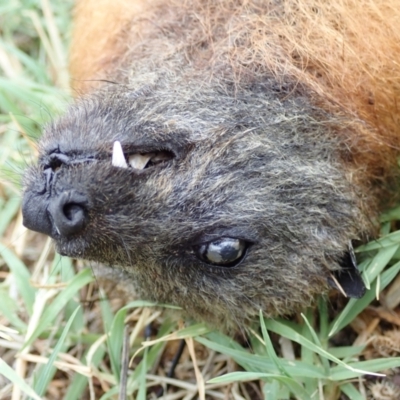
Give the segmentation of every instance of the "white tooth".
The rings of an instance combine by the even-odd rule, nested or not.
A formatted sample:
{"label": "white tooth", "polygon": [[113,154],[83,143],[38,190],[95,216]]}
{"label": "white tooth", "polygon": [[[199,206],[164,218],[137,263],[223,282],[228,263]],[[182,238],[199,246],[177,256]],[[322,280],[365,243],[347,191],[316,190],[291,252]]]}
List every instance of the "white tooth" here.
{"label": "white tooth", "polygon": [[115,141],[113,145],[112,161],[112,165],[116,167],[123,168],[128,168],[122,148],[121,144],[119,141]]}
{"label": "white tooth", "polygon": [[154,155],[154,153],[148,153],[143,155],[138,153],[134,154],[129,157],[129,163],[131,167],[139,170],[143,170],[148,162]]}

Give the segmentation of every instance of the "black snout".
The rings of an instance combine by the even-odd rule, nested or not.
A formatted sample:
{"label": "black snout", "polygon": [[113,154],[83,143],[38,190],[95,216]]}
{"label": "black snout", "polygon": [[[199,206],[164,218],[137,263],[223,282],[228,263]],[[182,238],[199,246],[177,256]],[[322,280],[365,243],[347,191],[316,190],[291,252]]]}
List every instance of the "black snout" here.
{"label": "black snout", "polygon": [[87,218],[87,198],[81,194],[80,194],[73,190],[65,192],[53,199],[51,199],[48,209],[58,234],[65,236],[73,235],[80,232],[85,226]]}
{"label": "black snout", "polygon": [[53,231],[53,225],[50,219],[47,211],[48,201],[43,194],[38,194],[34,192],[26,192],[23,199],[22,209],[23,219],[23,225],[29,229],[52,236]]}
{"label": "black snout", "polygon": [[49,198],[41,193],[30,192],[26,192],[24,198],[22,207],[23,217],[23,223],[26,228],[43,233],[54,238],[58,235],[67,236],[79,233],[85,226],[87,219],[88,200],[85,196],[73,190],[68,190],[57,196]]}

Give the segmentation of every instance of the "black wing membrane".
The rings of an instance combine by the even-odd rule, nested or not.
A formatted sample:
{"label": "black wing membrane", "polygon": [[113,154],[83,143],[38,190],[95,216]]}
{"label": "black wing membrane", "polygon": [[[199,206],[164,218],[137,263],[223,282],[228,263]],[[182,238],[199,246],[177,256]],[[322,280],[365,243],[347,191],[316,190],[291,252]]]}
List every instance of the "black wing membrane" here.
{"label": "black wing membrane", "polygon": [[[356,260],[353,248],[350,242],[349,246],[349,250],[343,257],[340,263],[342,267],[342,269],[338,271],[334,271],[333,274],[336,280],[332,279],[329,279],[329,283],[334,287],[341,289],[348,297],[355,298],[360,298],[365,294],[366,288],[360,273],[358,269]],[[342,287],[338,288],[338,284]]]}

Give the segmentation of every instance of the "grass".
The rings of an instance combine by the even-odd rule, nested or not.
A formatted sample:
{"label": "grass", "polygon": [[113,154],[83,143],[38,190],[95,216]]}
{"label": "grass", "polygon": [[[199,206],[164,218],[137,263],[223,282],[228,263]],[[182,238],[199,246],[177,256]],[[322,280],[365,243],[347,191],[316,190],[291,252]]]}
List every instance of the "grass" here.
{"label": "grass", "polygon": [[[80,262],[55,255],[50,240],[23,229],[20,208],[22,171],[36,156],[36,143],[43,124],[64,109],[69,101],[66,66],[66,46],[70,21],[71,2],[59,0],[11,0],[0,5],[0,300],[0,399],[153,399],[160,387],[167,388],[163,399],[323,399],[327,400],[346,399],[400,399],[400,387],[394,383],[400,368],[400,318],[398,313],[400,300],[400,233],[393,230],[396,221],[400,219],[400,206],[382,215],[381,238],[359,248],[358,255],[363,276],[371,289],[360,299],[345,301],[338,296],[319,300],[315,310],[304,310],[304,314],[291,320],[266,320],[260,315],[260,329],[250,330],[247,341],[230,338],[201,324],[186,326],[173,320],[149,303],[138,301],[125,305],[118,299],[107,299],[89,268]],[[180,339],[186,340],[186,347],[173,378],[166,376]],[[151,321],[156,329],[149,337],[144,337],[145,328]]]}

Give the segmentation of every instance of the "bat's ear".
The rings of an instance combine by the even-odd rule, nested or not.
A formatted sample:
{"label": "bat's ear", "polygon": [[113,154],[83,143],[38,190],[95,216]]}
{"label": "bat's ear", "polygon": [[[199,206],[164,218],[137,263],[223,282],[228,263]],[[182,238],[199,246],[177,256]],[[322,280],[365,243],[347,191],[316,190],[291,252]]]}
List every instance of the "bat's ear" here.
{"label": "bat's ear", "polygon": [[341,267],[341,270],[335,271],[333,272],[332,276],[328,278],[328,283],[333,287],[337,289],[341,292],[348,297],[355,298],[360,298],[364,295],[366,288],[358,269],[354,252],[351,242],[349,242],[349,251],[345,253],[340,263]]}

